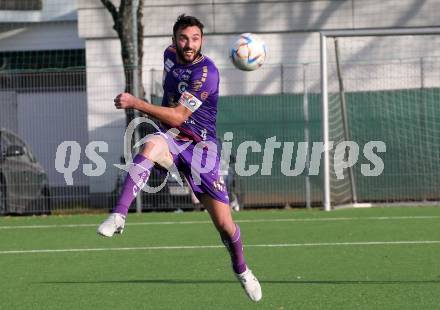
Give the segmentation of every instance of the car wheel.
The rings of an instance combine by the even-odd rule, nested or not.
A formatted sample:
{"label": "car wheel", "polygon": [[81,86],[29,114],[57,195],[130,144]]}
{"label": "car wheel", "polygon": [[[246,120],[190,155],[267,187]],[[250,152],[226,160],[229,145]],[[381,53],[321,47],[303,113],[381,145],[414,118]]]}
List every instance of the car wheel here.
{"label": "car wheel", "polygon": [[48,191],[47,189],[43,189],[41,193],[39,198],[34,201],[31,206],[27,212],[28,213],[36,215],[49,215],[51,212],[50,200],[50,196]]}
{"label": "car wheel", "polygon": [[50,215],[51,214],[51,210],[50,195],[48,190],[46,189],[45,189],[42,194],[40,209],[42,214]]}
{"label": "car wheel", "polygon": [[4,214],[7,213],[8,209],[7,204],[7,198],[6,185],[2,179],[1,177],[0,179],[0,214]]}

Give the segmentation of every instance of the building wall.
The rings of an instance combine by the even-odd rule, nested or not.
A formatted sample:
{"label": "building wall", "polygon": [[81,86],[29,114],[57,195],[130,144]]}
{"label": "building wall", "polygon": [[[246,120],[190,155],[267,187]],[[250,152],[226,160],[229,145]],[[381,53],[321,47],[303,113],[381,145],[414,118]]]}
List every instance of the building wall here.
{"label": "building wall", "polygon": [[[319,30],[325,30],[388,27],[392,28],[440,26],[438,15],[440,2],[435,0],[350,0],[330,0],[290,1],[264,0],[260,1],[244,0],[234,2],[223,0],[204,1],[200,0],[154,0],[145,2],[143,10],[144,36],[143,82],[147,99],[152,95],[161,95],[162,58],[163,49],[171,42],[172,26],[177,16],[182,13],[198,16],[205,25],[206,42],[203,51],[216,62],[221,72],[221,95],[256,94],[274,94],[286,92],[301,93],[306,86],[309,91],[319,92]],[[109,153],[105,155],[108,163],[115,162],[122,152],[122,136],[124,132],[124,112],[113,109],[112,98],[124,89],[124,79],[121,68],[120,45],[109,13],[98,0],[78,0],[78,27],[80,37],[86,39],[89,131],[91,140],[104,140],[109,142]],[[366,69],[365,74],[377,79],[365,79],[363,83],[347,83],[350,91],[381,88],[389,78],[382,73],[399,69],[404,76],[407,71],[397,62],[390,68],[388,63],[410,58],[440,57],[440,41],[437,35],[425,38],[398,38],[394,39],[368,38],[341,41],[341,56],[347,64],[345,69],[349,71],[353,68],[347,63],[364,61],[376,63],[375,67]],[[265,65],[257,71],[246,73],[233,69],[228,58],[229,47],[238,34],[245,32],[258,33],[266,43],[269,52]],[[413,75],[410,80],[405,80],[405,87],[416,87],[424,82],[433,85],[437,75],[422,77],[421,68],[428,72],[434,69],[422,66],[410,68]],[[111,191],[118,169],[108,169],[105,179],[112,181],[91,182],[91,192]],[[334,59],[333,46],[329,46],[329,58]],[[330,89],[337,89],[336,79],[332,79]],[[398,81],[396,85],[386,84],[387,89],[400,87]],[[302,80],[305,73],[307,77],[307,86]],[[414,51],[413,46],[427,46]],[[330,73],[334,74],[336,68],[330,68]],[[113,1],[118,6],[120,1]]]}
{"label": "building wall", "polygon": [[42,50],[61,49],[73,49],[84,48],[84,44],[85,40],[80,38],[78,34],[77,17],[77,9],[75,1],[67,0],[42,0],[42,10],[36,10],[16,11],[0,10],[0,51]]}
{"label": "building wall", "polygon": [[75,1],[67,0],[42,0],[42,6],[41,10],[24,10],[20,11],[14,10],[0,10],[0,19],[1,23],[37,23],[44,22],[77,21],[77,16],[76,5]]}
{"label": "building wall", "polygon": [[[47,173],[51,187],[61,187],[67,185],[63,175],[56,170],[55,165],[55,160],[58,146],[65,141],[75,141],[79,143],[81,148],[80,160],[78,168],[73,174],[73,186],[88,186],[89,180],[82,172],[83,164],[87,163],[86,157],[84,153],[85,148],[88,142],[87,119],[87,108],[86,93],[82,91],[79,92],[67,91],[61,92],[47,92],[17,93],[17,113],[18,127],[16,132],[31,146],[38,160],[42,165]],[[66,156],[68,159],[71,154],[67,152]],[[65,163],[66,168],[69,163]]]}
{"label": "building wall", "polygon": [[85,48],[85,40],[78,36],[76,21],[67,21],[63,22],[45,22],[34,24],[24,24],[20,23],[16,24],[8,24],[8,27],[3,30],[0,35],[0,52],[9,51],[24,51],[47,50],[74,49],[81,49]]}
{"label": "building wall", "polygon": [[[58,88],[54,88],[51,81],[67,77],[57,77],[53,70],[49,73],[41,71],[39,75],[38,83],[29,81],[37,81],[35,75],[16,72],[2,72],[2,76],[5,80],[1,87],[7,87],[7,91],[2,91],[0,95],[1,114],[0,121],[0,127],[8,127],[29,143],[37,157],[49,175],[50,186],[62,186],[66,184],[62,175],[55,170],[55,158],[57,147],[61,142],[68,140],[78,141],[83,150],[89,141],[87,125],[87,110],[86,91],[75,89],[75,85],[68,84],[63,91]],[[69,0],[42,0],[42,9],[26,11],[0,11],[0,52],[10,52],[85,49],[85,39],[79,37],[78,32],[76,2]],[[88,186],[88,180],[83,174],[76,172],[74,176],[74,185],[81,186]],[[15,81],[27,81],[25,87],[18,82],[12,86],[5,86],[8,79]],[[3,64],[3,59],[0,59],[0,68]],[[85,162],[82,157],[81,165]]]}
{"label": "building wall", "polygon": [[[440,3],[435,0],[381,0],[311,0],[307,1],[251,0],[242,0],[234,2],[227,0],[215,0],[211,1],[193,0],[178,1],[174,0],[144,1],[144,14],[145,36],[169,36],[169,29],[158,25],[172,25],[177,15],[183,13],[192,14],[201,18],[205,22],[207,34],[247,32],[314,31],[325,29],[350,29],[388,27],[410,27],[433,26],[439,24],[437,12],[440,7]],[[117,37],[111,27],[101,27],[111,24],[111,18],[99,0],[78,0],[79,18],[79,30],[81,37],[90,38]],[[117,6],[120,1],[113,1]]]}

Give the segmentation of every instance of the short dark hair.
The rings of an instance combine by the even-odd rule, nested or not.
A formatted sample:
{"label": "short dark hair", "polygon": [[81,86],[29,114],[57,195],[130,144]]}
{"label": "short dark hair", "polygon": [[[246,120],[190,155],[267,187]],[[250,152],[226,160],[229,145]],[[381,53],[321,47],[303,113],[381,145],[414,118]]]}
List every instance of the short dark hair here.
{"label": "short dark hair", "polygon": [[202,35],[203,35],[203,31],[204,25],[200,21],[200,20],[195,17],[191,16],[188,16],[184,14],[180,14],[182,15],[179,15],[173,27],[173,36],[175,37],[177,32],[180,28],[184,29],[190,26],[197,26],[200,30]]}

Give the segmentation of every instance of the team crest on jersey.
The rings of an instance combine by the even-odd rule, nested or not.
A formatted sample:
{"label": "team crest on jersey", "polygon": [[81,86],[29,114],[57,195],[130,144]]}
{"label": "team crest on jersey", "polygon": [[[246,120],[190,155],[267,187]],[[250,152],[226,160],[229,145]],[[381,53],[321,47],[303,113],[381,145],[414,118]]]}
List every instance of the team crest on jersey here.
{"label": "team crest on jersey", "polygon": [[181,93],[185,92],[188,86],[188,84],[187,83],[182,81],[182,83],[181,81],[178,85],[178,89],[179,93]]}

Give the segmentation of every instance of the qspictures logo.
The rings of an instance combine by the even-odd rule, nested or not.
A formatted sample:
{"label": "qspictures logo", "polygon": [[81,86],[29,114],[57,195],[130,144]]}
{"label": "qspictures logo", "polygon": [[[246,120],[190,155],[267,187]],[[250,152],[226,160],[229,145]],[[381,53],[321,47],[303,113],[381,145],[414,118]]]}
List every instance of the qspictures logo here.
{"label": "qspictures logo", "polygon": [[[323,154],[327,147],[333,156],[331,159],[333,172],[338,180],[343,180],[346,176],[345,171],[359,163],[359,159],[364,159],[360,169],[362,175],[368,177],[380,176],[383,172],[385,167],[380,154],[386,152],[386,144],[382,141],[370,141],[361,146],[354,141],[343,141],[336,144],[331,140],[327,145],[322,142],[305,143],[307,142],[278,141],[276,136],[266,138],[264,144],[253,140],[246,140],[239,143],[236,149],[235,172],[238,176],[251,177],[258,174],[262,176],[271,176],[275,172],[274,166],[279,167],[281,173],[288,178],[306,174],[313,176],[319,175]],[[218,168],[218,158],[229,167],[233,146],[234,133],[226,131],[223,136],[221,145],[213,141],[203,141],[196,143],[192,149],[191,174],[196,183],[201,181],[200,174],[209,173]],[[140,176],[131,172],[132,160],[132,141],[136,127],[143,123],[154,127],[158,133],[148,135],[135,143],[133,148],[140,148],[154,135],[160,134],[168,143],[170,151],[175,157],[186,150],[195,142],[176,143],[175,137],[179,134],[179,130],[174,128],[163,133],[154,122],[144,116],[135,119],[128,125],[124,135],[124,151],[125,165],[114,164],[114,166],[130,174],[136,184],[140,181]],[[58,147],[56,152],[55,167],[57,171],[63,175],[67,185],[73,185],[73,173],[78,170],[82,151],[80,144],[76,141],[64,141]],[[84,152],[90,163],[81,165],[83,174],[90,177],[98,177],[103,175],[108,167],[105,160],[100,154],[108,152],[108,144],[104,141],[92,141],[86,147]],[[175,163],[167,167],[168,173],[164,181],[158,187],[150,187],[145,184],[141,184],[144,191],[151,193],[161,191],[171,173],[181,185],[182,183]],[[260,154],[261,162],[256,164],[255,157],[250,164],[250,154],[256,155]],[[275,152],[282,156],[280,162],[275,165]],[[296,155],[294,153],[296,144]],[[210,156],[205,155],[209,152]]]}

